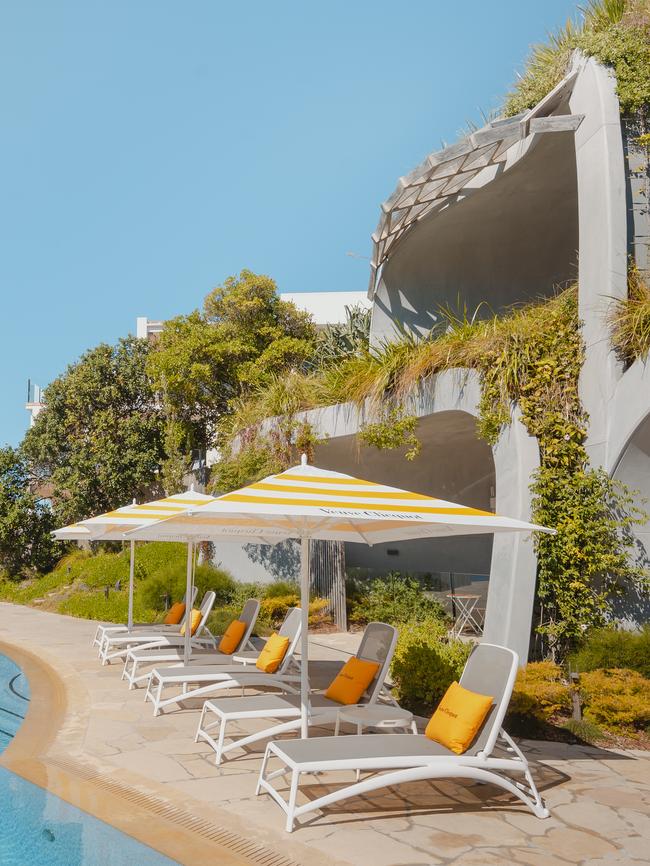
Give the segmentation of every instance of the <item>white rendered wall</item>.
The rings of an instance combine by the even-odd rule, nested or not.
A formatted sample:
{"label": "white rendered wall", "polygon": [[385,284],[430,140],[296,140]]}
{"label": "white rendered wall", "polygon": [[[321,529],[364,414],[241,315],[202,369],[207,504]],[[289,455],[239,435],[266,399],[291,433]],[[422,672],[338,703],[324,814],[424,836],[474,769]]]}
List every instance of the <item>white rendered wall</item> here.
{"label": "white rendered wall", "polygon": [[622,371],[611,349],[610,334],[606,319],[607,311],[613,298],[627,297],[627,234],[625,169],[619,107],[613,75],[594,60],[577,57],[576,64],[581,68],[570,101],[571,112],[586,115],[575,135],[579,212],[579,314],[584,324],[583,333],[586,349],[586,355],[580,378],[580,394],[583,406],[589,415],[589,427],[586,445],[592,466],[607,466],[612,423],[611,402]]}

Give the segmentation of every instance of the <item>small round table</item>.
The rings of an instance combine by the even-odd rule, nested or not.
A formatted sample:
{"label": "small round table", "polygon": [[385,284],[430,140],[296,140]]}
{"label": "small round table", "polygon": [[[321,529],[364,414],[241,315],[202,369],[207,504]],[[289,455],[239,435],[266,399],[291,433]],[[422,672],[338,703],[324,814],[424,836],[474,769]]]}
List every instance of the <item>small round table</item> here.
{"label": "small round table", "polygon": [[357,734],[363,734],[363,727],[374,727],[382,729],[405,728],[410,728],[413,734],[417,734],[417,727],[412,712],[395,706],[375,704],[371,706],[356,706],[344,707],[338,710],[335,727],[335,737],[339,734],[341,721],[356,725]]}

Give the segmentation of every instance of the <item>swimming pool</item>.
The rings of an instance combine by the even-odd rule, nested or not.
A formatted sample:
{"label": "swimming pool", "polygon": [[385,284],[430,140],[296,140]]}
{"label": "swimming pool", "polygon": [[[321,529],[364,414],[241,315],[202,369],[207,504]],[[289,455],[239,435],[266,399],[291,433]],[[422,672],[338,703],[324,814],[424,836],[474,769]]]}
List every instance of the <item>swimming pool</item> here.
{"label": "swimming pool", "polygon": [[[0,866],[174,866],[176,862],[150,848],[0,766]],[[12,660],[0,653],[0,753],[5,748],[15,734],[26,712],[30,697],[29,685],[25,676]]]}

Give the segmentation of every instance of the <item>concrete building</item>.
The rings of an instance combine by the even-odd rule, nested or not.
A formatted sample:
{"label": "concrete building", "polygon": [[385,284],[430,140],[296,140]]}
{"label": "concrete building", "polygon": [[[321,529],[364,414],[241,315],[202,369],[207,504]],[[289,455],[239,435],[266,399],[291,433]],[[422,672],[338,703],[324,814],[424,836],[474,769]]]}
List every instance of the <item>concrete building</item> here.
{"label": "concrete building", "polygon": [[45,406],[43,399],[43,391],[41,387],[28,380],[27,393],[27,401],[24,408],[29,412],[30,417],[29,426],[32,427],[36,419]]}
{"label": "concrete building", "polygon": [[[430,329],[441,306],[463,304],[471,311],[484,301],[492,311],[553,293],[557,287],[577,280],[586,356],[580,384],[581,398],[591,420],[587,445],[591,461],[650,496],[650,374],[641,360],[625,370],[612,353],[605,315],[612,298],[627,297],[627,258],[633,253],[640,268],[647,269],[649,232],[647,152],[634,146],[633,129],[621,118],[612,71],[576,52],[569,75],[530,112],[492,123],[443,150],[430,154],[418,168],[400,179],[395,191],[383,205],[373,244],[369,297],[373,303],[371,340],[390,337],[398,326],[422,335]],[[359,446],[356,434],[364,422],[363,413],[350,403],[305,413],[317,433],[327,438],[316,454],[319,465],[529,520],[531,476],[539,464],[538,442],[529,436],[517,416],[492,448],[475,434],[480,382],[473,371],[455,370],[439,375],[416,401],[422,452],[412,464],[390,453]],[[485,638],[510,646],[527,657],[536,578],[536,558],[529,538],[506,536],[447,539],[365,547],[351,544],[346,551],[347,565],[383,573],[393,569],[426,575],[434,588],[442,589],[455,579],[456,586],[482,588],[486,599]],[[225,544],[217,556],[240,577],[274,571],[272,565],[251,550],[227,551]],[[650,532],[645,526],[637,537],[650,551]]]}

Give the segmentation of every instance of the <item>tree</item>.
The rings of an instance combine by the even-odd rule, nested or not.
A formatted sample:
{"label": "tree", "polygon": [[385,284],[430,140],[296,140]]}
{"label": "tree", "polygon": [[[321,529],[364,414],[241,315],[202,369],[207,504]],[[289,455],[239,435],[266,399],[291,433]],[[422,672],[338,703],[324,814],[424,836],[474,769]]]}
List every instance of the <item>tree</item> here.
{"label": "tree", "polygon": [[32,492],[30,484],[31,480],[26,460],[19,450],[6,447],[0,449],[0,570],[11,576],[16,576],[28,567],[42,571],[50,568],[56,561],[59,545],[51,540],[50,533],[54,527],[52,512],[46,503]]}
{"label": "tree", "polygon": [[151,348],[147,342],[130,337],[113,346],[102,344],[86,353],[48,386],[44,395],[46,406],[24,438],[23,449],[33,471],[39,478],[52,484],[54,507],[58,521],[67,523],[129,503],[135,497],[141,499],[161,492],[159,470],[164,457],[165,422],[146,372],[146,362]]}
{"label": "tree", "polygon": [[276,283],[269,277],[243,270],[238,277],[231,276],[205,298],[203,313],[195,311],[189,315],[177,317],[166,322],[157,344],[148,361],[148,371],[165,407],[166,413],[185,425],[189,440],[194,447],[206,448],[213,444],[217,422],[228,412],[232,400],[253,388],[263,387],[275,374],[290,367],[303,365],[313,353],[316,334],[310,316],[278,296]]}

